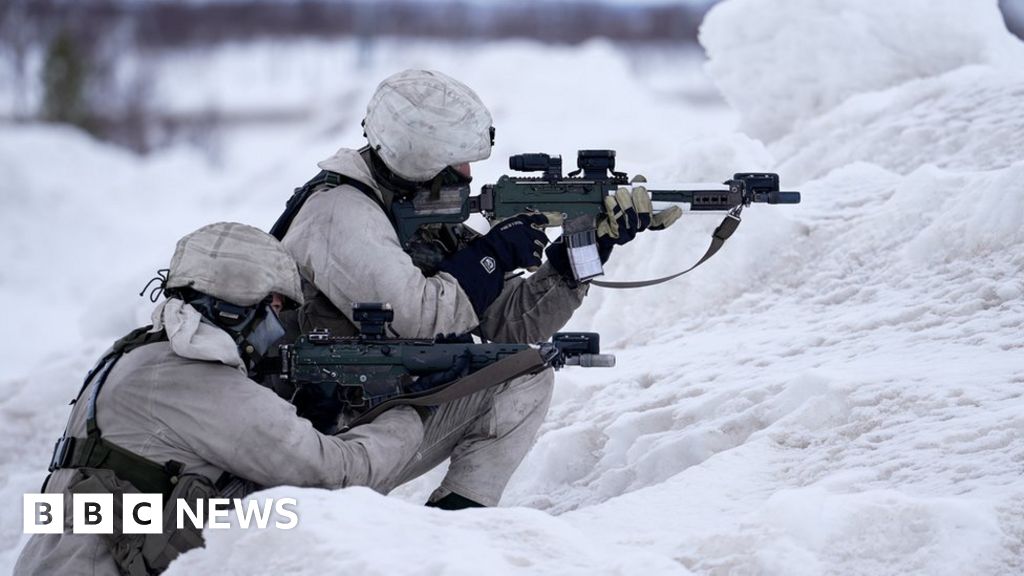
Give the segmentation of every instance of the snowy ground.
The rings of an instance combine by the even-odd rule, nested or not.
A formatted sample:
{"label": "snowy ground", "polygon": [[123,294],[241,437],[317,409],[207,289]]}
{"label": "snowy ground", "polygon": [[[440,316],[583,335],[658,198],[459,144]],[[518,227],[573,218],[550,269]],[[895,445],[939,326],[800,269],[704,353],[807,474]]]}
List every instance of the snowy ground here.
{"label": "snowy ground", "polygon": [[[81,375],[103,345],[146,319],[149,303],[132,300],[152,271],[164,265],[178,236],[212,220],[231,219],[269,226],[290,188],[311,175],[313,162],[342,144],[357,144],[359,111],[375,81],[396,69],[421,65],[449,71],[476,88],[495,113],[499,148],[477,173],[483,183],[504,172],[504,156],[521,150],[572,153],[578,147],[618,148],[620,169],[645,173],[652,182],[718,181],[737,171],[777,169],[785,187],[805,193],[800,207],[752,207],[726,249],[693,275],[639,292],[592,292],[570,327],[599,330],[619,359],[615,370],[563,370],[541,438],[510,484],[500,509],[447,514],[417,506],[444,472],[438,470],[384,498],[366,490],[274,490],[299,499],[301,523],[297,530],[211,532],[206,549],[186,554],[169,572],[423,574],[1018,574],[1024,572],[1024,93],[1024,48],[1001,28],[994,0],[889,3],[729,0],[711,12],[702,33],[711,75],[732,107],[714,103],[691,55],[638,59],[597,42],[576,50],[513,44],[474,47],[384,46],[367,68],[357,68],[355,45],[236,46],[211,55],[180,55],[163,63],[162,82],[187,74],[195,81],[186,95],[162,88],[168,107],[258,105],[276,94],[264,61],[287,56],[297,63],[276,70],[322,70],[334,59],[338,69],[311,100],[302,100],[302,79],[281,81],[282,101],[309,107],[307,120],[235,131],[222,135],[217,164],[184,147],[141,159],[63,129],[25,126],[0,133],[0,225],[4,230],[0,295],[8,303],[0,382],[0,567],[10,566],[20,545],[20,494],[35,490]],[[668,231],[641,238],[614,255],[609,278],[643,278],[684,267],[701,254],[718,218],[692,215]]]}

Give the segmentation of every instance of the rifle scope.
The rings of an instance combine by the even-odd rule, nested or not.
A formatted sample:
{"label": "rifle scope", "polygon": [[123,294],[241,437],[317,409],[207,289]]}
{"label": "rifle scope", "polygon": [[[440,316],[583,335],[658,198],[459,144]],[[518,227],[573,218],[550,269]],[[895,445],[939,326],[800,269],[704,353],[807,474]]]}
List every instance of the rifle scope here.
{"label": "rifle scope", "polygon": [[[578,170],[569,174],[570,178],[576,176],[581,172],[583,179],[592,180],[607,180],[609,171],[614,174],[616,151],[606,149],[595,149],[593,150],[578,150],[577,163]],[[558,180],[563,178],[561,156],[553,156],[543,153],[524,153],[515,155],[509,157],[509,165],[512,170],[522,172],[544,172],[543,178],[549,180]]]}
{"label": "rifle scope", "polygon": [[509,166],[511,170],[522,172],[544,172],[544,178],[554,180],[558,179],[562,177],[562,161],[561,156],[553,156],[543,153],[524,153],[510,156],[509,161]]}

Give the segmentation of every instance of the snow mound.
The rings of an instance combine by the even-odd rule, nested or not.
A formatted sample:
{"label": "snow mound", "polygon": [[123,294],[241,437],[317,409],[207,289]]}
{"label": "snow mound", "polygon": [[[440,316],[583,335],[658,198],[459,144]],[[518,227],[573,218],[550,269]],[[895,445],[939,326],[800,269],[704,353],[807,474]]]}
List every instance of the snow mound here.
{"label": "snow mound", "polygon": [[705,18],[699,38],[709,57],[707,68],[729,103],[741,114],[743,131],[770,142],[783,136],[799,121],[822,114],[855,94],[885,89],[911,80],[931,77],[971,64],[990,64],[1014,68],[1024,55],[1019,42],[1008,33],[995,0],[906,0],[898,2],[854,2],[846,0],[732,0],[716,5]]}
{"label": "snow mound", "polygon": [[[294,530],[209,532],[209,547],[186,554],[169,573],[318,573],[873,574],[1024,574],[1024,488],[1019,477],[1024,455],[1024,343],[1024,197],[1018,192],[1024,176],[1020,74],[1006,66],[1021,53],[997,21],[994,1],[872,3],[849,0],[727,0],[711,12],[703,33],[713,73],[750,132],[731,134],[732,112],[682,107],[633,84],[625,61],[600,42],[575,53],[518,44],[472,51],[416,48],[359,77],[376,79],[408,64],[450,70],[480,90],[502,122],[495,157],[526,151],[563,152],[604,144],[619,149],[620,169],[647,174],[651,183],[721,179],[736,171],[778,169],[784,187],[804,192],[801,206],[753,206],[743,212],[743,225],[719,255],[691,275],[644,291],[593,290],[569,329],[599,329],[606,349],[619,357],[616,369],[563,370],[537,443],[509,484],[500,508],[447,514],[418,507],[443,474],[441,468],[383,498],[360,489],[331,492],[280,487],[264,495],[298,498],[301,524]],[[229,218],[267,225],[279,211],[284,191],[309,176],[310,162],[339,143],[334,125],[322,123],[228,137],[223,172],[175,153],[137,160],[54,129],[17,128],[0,135],[0,167],[10,169],[22,195],[3,194],[1,217],[18,232],[21,249],[7,248],[0,295],[28,304],[8,311],[26,338],[7,336],[6,349],[37,351],[44,327],[77,319],[94,330],[62,335],[67,353],[23,379],[0,379],[0,486],[4,496],[0,566],[11,565],[17,549],[19,494],[34,489],[82,372],[122,324],[127,282],[164,263],[176,237],[205,222]],[[641,236],[611,256],[610,279],[650,278],[693,263],[721,216],[688,215],[669,230]],[[38,169],[49,150],[63,150],[66,161],[90,177],[78,196],[61,189],[62,174]],[[105,272],[88,278],[107,299],[83,298],[53,271],[64,265],[83,274],[102,264]],[[598,94],[590,83],[605,67],[626,84]],[[478,181],[491,181],[506,169],[492,160],[477,172]],[[45,197],[69,206],[51,219]],[[502,64],[517,58],[527,64],[511,76]],[[550,59],[575,70],[565,74],[540,65]],[[103,215],[108,197],[116,198],[118,217]],[[153,214],[172,217],[175,224],[154,223]]]}
{"label": "snow mound", "polygon": [[392,498],[385,498],[363,487],[336,492],[309,489],[281,488],[260,493],[267,498],[297,498],[300,525],[290,531],[260,530],[205,531],[206,547],[186,554],[166,572],[167,576],[222,572],[227,564],[231,573],[252,574],[314,573],[296,570],[314,563],[332,573],[368,575],[417,574],[467,575],[519,573],[563,575],[618,574],[690,574],[685,569],[669,559],[640,550],[600,544],[567,521],[528,509],[472,510],[457,514],[408,504]]}
{"label": "snow mound", "polygon": [[842,104],[818,117],[808,119],[796,130],[778,140],[771,149],[780,161],[779,170],[799,182],[820,177],[854,159],[868,162],[905,174],[925,164],[960,170],[991,170],[1005,168],[1021,159],[1020,151],[1024,148],[1024,115],[1019,111],[1024,98],[1024,69],[1009,71],[986,66],[970,66],[940,76],[911,81],[896,88],[852,96]]}

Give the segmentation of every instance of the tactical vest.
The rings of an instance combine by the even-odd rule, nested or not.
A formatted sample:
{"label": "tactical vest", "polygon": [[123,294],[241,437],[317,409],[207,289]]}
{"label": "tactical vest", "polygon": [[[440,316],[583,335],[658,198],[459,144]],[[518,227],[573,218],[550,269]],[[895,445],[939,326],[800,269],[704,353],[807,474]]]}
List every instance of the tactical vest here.
{"label": "tactical vest", "polygon": [[[70,420],[63,436],[55,445],[49,468],[50,474],[59,469],[75,469],[65,489],[65,501],[71,501],[67,494],[84,493],[109,493],[114,495],[114,533],[101,536],[107,541],[116,564],[123,575],[142,576],[162,573],[172,560],[183,552],[204,545],[201,530],[190,526],[180,530],[176,529],[176,503],[183,498],[194,510],[219,493],[216,485],[203,475],[183,473],[183,464],[172,460],[162,464],[141,456],[103,438],[96,416],[96,402],[109,373],[124,354],[145,345],[168,340],[165,332],[150,333],[151,325],[135,330],[116,342],[111,349],[88,374],[74,403],[78,402],[91,383],[95,382],[87,402],[86,438],[69,436]],[[162,532],[158,534],[124,534],[122,530],[122,496],[127,493],[161,493],[164,498],[164,515],[162,519]],[[44,492],[50,479],[49,475],[43,485]],[[70,514],[66,516],[66,523],[71,523]]]}
{"label": "tactical vest", "polygon": [[[305,304],[293,313],[285,312],[279,316],[288,331],[287,341],[294,341],[299,334],[309,333],[316,329],[328,329],[334,336],[356,336],[359,329],[319,290],[304,278],[302,284]],[[405,249],[416,266],[428,277],[435,275],[442,260],[448,255],[461,249],[479,234],[464,225],[433,224],[420,227],[415,237]],[[279,240],[283,240],[295,217],[308,198],[315,192],[337,188],[345,185],[352,186],[374,201],[385,213],[397,232],[397,224],[388,203],[383,201],[370,186],[354,178],[335,172],[323,170],[295,191],[286,204],[285,210],[272,227],[270,233]]]}
{"label": "tactical vest", "polygon": [[116,363],[124,354],[147,344],[166,341],[167,337],[164,331],[150,333],[151,325],[133,331],[115,343],[108,354],[102,358],[88,374],[74,403],[78,403],[91,382],[96,381],[88,400],[86,426],[88,435],[84,438],[68,436],[68,429],[56,443],[49,467],[50,472],[63,468],[107,468],[115,470],[122,479],[129,482],[142,492],[169,494],[183,468],[182,464],[175,461],[159,464],[123,448],[103,438],[96,417],[96,404],[98,396],[110,372]]}

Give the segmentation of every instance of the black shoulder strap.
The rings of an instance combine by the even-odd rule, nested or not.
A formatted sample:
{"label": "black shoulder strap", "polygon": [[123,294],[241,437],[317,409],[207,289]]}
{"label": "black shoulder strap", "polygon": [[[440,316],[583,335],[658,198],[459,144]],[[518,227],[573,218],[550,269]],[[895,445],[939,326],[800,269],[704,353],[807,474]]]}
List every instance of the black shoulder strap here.
{"label": "black shoulder strap", "polygon": [[87,438],[75,438],[65,433],[55,446],[49,468],[50,472],[62,468],[103,468],[113,470],[118,477],[129,482],[141,492],[170,494],[183,468],[181,463],[174,461],[160,464],[132,452],[102,438],[96,417],[96,402],[100,391],[113,367],[123,355],[143,345],[168,340],[165,331],[150,332],[151,326],[135,330],[116,342],[111,350],[89,374],[83,386],[83,391],[92,381],[96,380],[88,401],[86,418]]}
{"label": "black shoulder strap", "polygon": [[89,436],[99,436],[100,432],[96,419],[96,400],[100,391],[113,367],[123,355],[139,347],[149,344],[169,340],[165,330],[160,330],[156,332],[151,332],[152,326],[146,326],[134,330],[114,343],[110,353],[96,371],[87,378],[86,385],[99,372],[99,378],[91,393],[87,407],[87,429]]}
{"label": "black shoulder strap", "polygon": [[292,222],[308,198],[323,185],[334,187],[349,185],[359,190],[372,199],[387,212],[376,192],[365,183],[337,172],[323,170],[299,188],[296,188],[292,196],[286,203],[286,208],[270,230],[270,234],[279,240],[282,240],[290,227]]}

